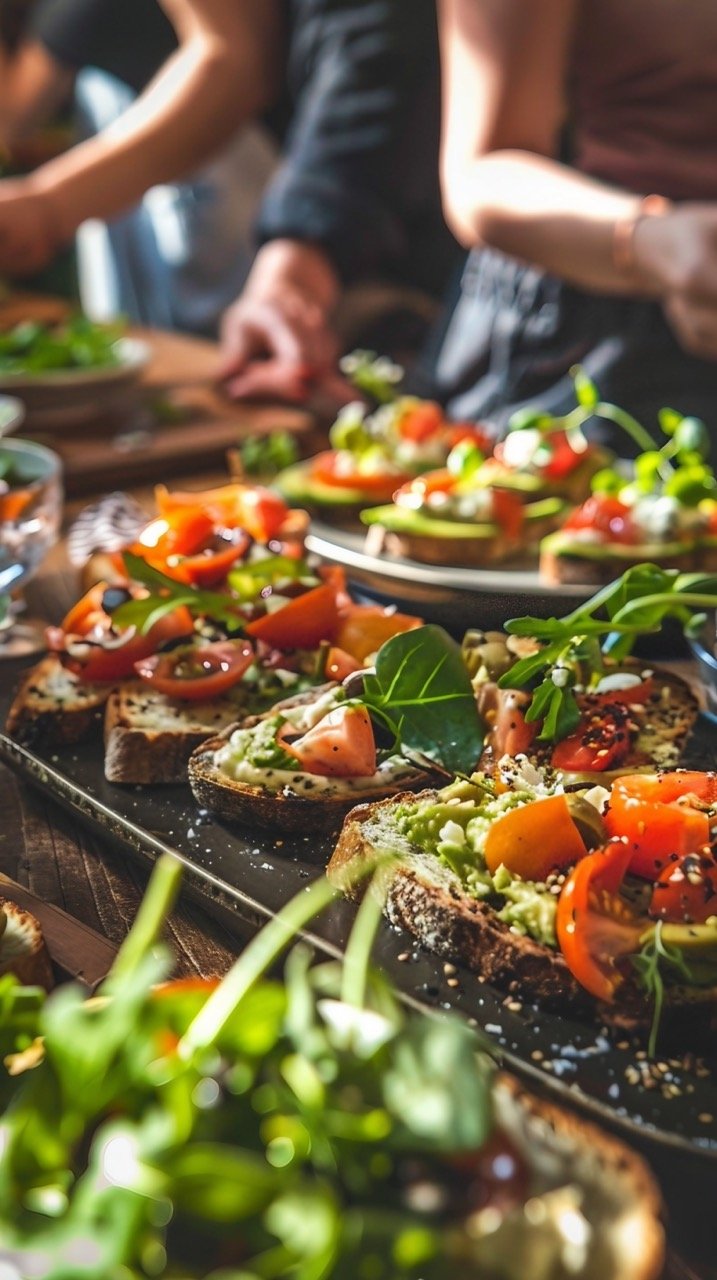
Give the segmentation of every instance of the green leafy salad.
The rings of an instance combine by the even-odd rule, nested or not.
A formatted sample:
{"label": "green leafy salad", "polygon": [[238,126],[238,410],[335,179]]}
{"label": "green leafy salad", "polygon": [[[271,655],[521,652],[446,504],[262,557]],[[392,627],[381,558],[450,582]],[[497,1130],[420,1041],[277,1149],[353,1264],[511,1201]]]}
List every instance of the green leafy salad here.
{"label": "green leafy salad", "polygon": [[77,315],[58,325],[48,325],[33,321],[24,321],[5,333],[0,333],[0,375],[27,374],[41,374],[60,371],[103,368],[117,366],[120,361],[116,345],[124,332],[124,326],[119,324],[112,325],[95,323],[82,315]]}

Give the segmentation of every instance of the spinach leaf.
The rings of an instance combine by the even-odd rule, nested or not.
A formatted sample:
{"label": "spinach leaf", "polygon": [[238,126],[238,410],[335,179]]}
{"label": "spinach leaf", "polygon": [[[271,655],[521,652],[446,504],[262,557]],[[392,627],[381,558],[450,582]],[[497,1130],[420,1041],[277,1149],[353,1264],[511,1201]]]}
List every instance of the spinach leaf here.
{"label": "spinach leaf", "polygon": [[362,701],[385,722],[390,722],[405,749],[423,756],[452,772],[469,772],[476,766],[483,747],[484,736],[471,683],[459,646],[441,628],[430,625],[395,636],[381,647],[377,656],[375,675],[366,676]]}

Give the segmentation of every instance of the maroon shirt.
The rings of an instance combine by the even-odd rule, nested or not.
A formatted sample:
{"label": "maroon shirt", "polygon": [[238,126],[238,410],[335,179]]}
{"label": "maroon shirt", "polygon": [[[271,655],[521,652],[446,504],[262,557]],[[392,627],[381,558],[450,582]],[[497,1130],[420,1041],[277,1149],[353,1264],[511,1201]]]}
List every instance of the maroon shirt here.
{"label": "maroon shirt", "polygon": [[570,83],[570,113],[573,124],[574,162],[581,171],[630,191],[645,194],[656,192],[677,199],[717,200],[717,0],[578,0]]}

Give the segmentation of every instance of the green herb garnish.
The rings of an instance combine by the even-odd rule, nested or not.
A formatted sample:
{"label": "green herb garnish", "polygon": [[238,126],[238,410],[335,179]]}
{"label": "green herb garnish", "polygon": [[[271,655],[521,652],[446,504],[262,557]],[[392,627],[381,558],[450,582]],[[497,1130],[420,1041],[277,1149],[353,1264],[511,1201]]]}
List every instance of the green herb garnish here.
{"label": "green herb garnish", "polygon": [[50,326],[31,321],[22,322],[7,332],[0,334],[0,374],[26,373],[37,374],[65,370],[90,369],[115,366],[120,362],[116,345],[124,332],[124,324],[107,325],[94,323],[85,316],[78,315],[59,325]]}
{"label": "green herb garnish", "polygon": [[281,471],[297,463],[299,455],[296,439],[289,431],[278,431],[262,436],[254,435],[247,438],[241,445],[239,452],[242,472],[245,477],[268,479],[273,478]]}
{"label": "green herb garnish", "polygon": [[717,575],[684,574],[674,570],[664,570],[650,563],[634,566],[615,581],[598,591],[589,601],[562,618],[523,617],[506,622],[505,629],[509,634],[533,638],[542,645],[536,653],[519,660],[497,681],[501,688],[534,688],[533,699],[525,717],[529,721],[544,720],[540,740],[560,740],[572,732],[581,717],[574,691],[574,684],[595,684],[612,669],[606,659],[621,661],[629,655],[638,636],[658,632],[667,618],[676,619],[688,634],[694,634],[705,623],[703,610],[717,608]]}
{"label": "green herb garnish", "polygon": [[677,945],[667,943],[663,937],[664,924],[660,920],[640,938],[641,951],[629,958],[637,971],[639,983],[653,1000],[653,1015],[648,1046],[648,1056],[655,1057],[664,1002],[666,977],[683,980],[690,986],[711,985],[717,982],[717,963],[707,967],[706,977],[704,960],[689,962],[684,949]]}
{"label": "green herb garnish", "polygon": [[393,732],[402,750],[424,757],[451,772],[470,771],[480,758],[484,736],[470,679],[459,646],[438,626],[425,626],[393,637],[382,646],[377,656],[375,674],[366,675],[361,699],[370,711]]}
{"label": "green herb garnish", "polygon": [[128,601],[117,608],[112,615],[113,623],[121,628],[134,626],[145,635],[155,623],[178,607],[183,606],[188,609],[193,618],[207,618],[225,626],[231,634],[240,632],[246,623],[239,610],[239,602],[230,596],[197,588],[177,581],[150,565],[141,557],[125,551],[123,560],[128,579],[150,588],[150,594],[142,598]]}
{"label": "green herb garnish", "polygon": [[378,356],[375,352],[366,350],[357,350],[340,359],[340,368],[356,389],[379,404],[391,403],[397,398],[404,376],[404,369],[386,357]]}

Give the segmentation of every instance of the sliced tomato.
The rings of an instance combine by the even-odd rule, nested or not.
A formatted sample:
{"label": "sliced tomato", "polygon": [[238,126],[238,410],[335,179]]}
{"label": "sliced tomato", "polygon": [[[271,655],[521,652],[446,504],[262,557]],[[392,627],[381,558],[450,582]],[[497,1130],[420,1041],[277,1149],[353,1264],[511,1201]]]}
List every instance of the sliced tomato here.
{"label": "sliced tomato", "polygon": [[494,518],[510,539],[514,540],[519,538],[523,527],[525,511],[524,506],[519,496],[506,489],[495,488],[492,492],[492,497]]}
{"label": "sliced tomato", "polygon": [[600,706],[607,706],[617,703],[629,705],[643,705],[649,701],[654,693],[654,679],[650,676],[641,680],[639,684],[635,684],[623,689],[619,688],[601,693],[592,693],[585,695],[581,702],[586,708]]}
{"label": "sliced tomato", "polygon": [[587,854],[585,844],[570,814],[566,795],[558,794],[512,809],[490,825],[484,846],[484,854],[488,870],[494,874],[501,865],[525,880],[544,881],[552,871],[569,867]]}
{"label": "sliced tomato", "polygon": [[646,925],[617,894],[632,856],[629,847],[618,839],[610,843],[606,848],[581,859],[567,878],[559,898],[556,921],[556,932],[561,951],[572,974],[583,987],[599,1000],[611,1001],[624,978],[619,966],[621,961],[639,950],[639,939]]}
{"label": "sliced tomato", "polygon": [[335,451],[327,451],[316,456],[313,460],[311,468],[311,475],[318,483],[342,489],[355,489],[378,501],[390,501],[395,491],[411,477],[406,472],[376,471],[363,473],[356,468],[348,469],[345,465],[346,454]]}
{"label": "sliced tomato", "polygon": [[292,742],[287,741],[282,737],[282,745],[298,762],[303,771],[329,777],[369,777],[375,774],[377,767],[376,747],[371,719],[364,706],[345,705],[336,707],[301,737]]}
{"label": "sliced tomato", "polygon": [[142,658],[133,665],[137,675],[156,690],[172,698],[188,701],[207,701],[223,695],[239,681],[255,658],[253,646],[247,642],[227,640],[195,647],[184,647]]}
{"label": "sliced tomato", "polygon": [[327,679],[342,682],[351,674],[362,669],[362,664],[356,660],[347,652],[336,646],[331,646],[327,653],[324,672]]}
{"label": "sliced tomato", "polygon": [[625,704],[612,703],[597,708],[584,714],[576,731],[555,745],[550,762],[555,769],[566,772],[604,772],[618,767],[626,759],[630,749],[629,713]]}
{"label": "sliced tomato", "polygon": [[166,562],[170,557],[192,555],[201,549],[214,533],[214,521],[200,506],[189,506],[158,517],[151,521],[140,534],[138,540],[129,550],[155,562]]}
{"label": "sliced tomato", "polygon": [[350,608],[344,612],[334,638],[336,646],[352,656],[359,664],[364,664],[367,658],[376,653],[386,641],[397,635],[414,629],[422,625],[422,620],[413,616],[387,610],[380,606],[352,604]]}
{"label": "sliced tomato", "polygon": [[344,567],[340,565],[323,565],[318,570],[318,575],[324,583],[331,585],[336,595],[337,608],[342,615],[354,608],[354,603],[349,593],[346,581],[346,575]]}
{"label": "sliced tomato", "polygon": [[108,648],[99,637],[97,643],[88,644],[88,653],[82,657],[66,659],[67,665],[83,680],[94,683],[112,682],[135,675],[135,663],[155,652],[169,641],[185,636],[191,636],[193,628],[192,618],[188,610],[181,606],[159,619],[145,636],[139,633],[131,634],[124,644],[116,646],[108,628],[106,639],[112,646]]}
{"label": "sliced tomato", "polygon": [[243,558],[251,543],[249,535],[244,531],[235,531],[226,539],[215,538],[212,546],[194,555],[184,557],[175,565],[166,567],[165,571],[179,580],[201,588],[214,588],[223,583],[230,571],[239,559]]}
{"label": "sliced tomato", "polygon": [[467,422],[463,423],[450,423],[445,426],[443,437],[446,443],[448,453],[458,444],[465,440],[472,441],[485,456],[489,456],[493,451],[495,440],[495,433],[486,425]]}
{"label": "sliced tomato", "polygon": [[443,468],[428,472],[411,480],[399,488],[394,496],[394,501],[401,503],[402,499],[411,498],[423,502],[433,494],[442,493],[450,493],[456,488],[457,480],[456,476],[446,468]]}
{"label": "sliced tomato", "polygon": [[420,444],[435,436],[445,424],[444,412],[438,403],[430,401],[420,401],[409,406],[401,416],[399,424],[399,431],[402,438],[408,441]]}
{"label": "sliced tomato", "polygon": [[563,432],[553,432],[545,439],[551,450],[551,458],[542,469],[545,476],[555,479],[563,478],[575,470],[585,456],[584,452],[578,453],[570,444],[567,434]]}
{"label": "sliced tomato", "polygon": [[603,535],[607,540],[628,544],[633,544],[640,540],[640,534],[633,521],[630,509],[615,496],[599,493],[592,495],[568,517],[562,528],[568,531],[573,530],[592,529]]}
{"label": "sliced tomato", "polygon": [[167,517],[184,508],[192,507],[201,509],[209,518],[213,526],[229,528],[242,528],[258,541],[267,542],[277,537],[289,513],[289,509],[279,495],[264,487],[235,483],[211,490],[195,492],[169,492],[165,486],[157,486],[154,491],[159,515]]}
{"label": "sliced tomato", "polygon": [[91,587],[71,608],[65,616],[61,625],[61,630],[69,635],[82,636],[86,634],[99,624],[109,624],[109,618],[102,606],[104,594],[108,587],[107,582],[99,582]]}
{"label": "sliced tomato", "polygon": [[485,711],[485,719],[490,726],[487,742],[496,760],[506,756],[513,758],[519,755],[528,753],[537,735],[540,726],[536,723],[528,723],[525,718],[525,713],[530,703],[530,695],[520,691],[500,688],[497,692],[497,704]]}
{"label": "sliced tomato", "polygon": [[246,633],[278,649],[316,648],[322,640],[334,640],[339,626],[339,614],[335,589],[331,583],[325,583],[292,600],[280,609],[258,618],[247,625]]}
{"label": "sliced tomato", "polygon": [[653,889],[649,911],[653,918],[678,923],[703,923],[711,917],[717,915],[717,863],[712,852],[706,849],[699,853],[689,853],[682,856],[676,855],[661,871]]}
{"label": "sliced tomato", "polygon": [[675,771],[663,774],[629,775],[614,781],[605,821],[610,836],[626,836],[631,850],[630,872],[653,881],[671,860],[671,856],[702,851],[710,842],[708,807],[717,803],[717,774],[694,771]]}

